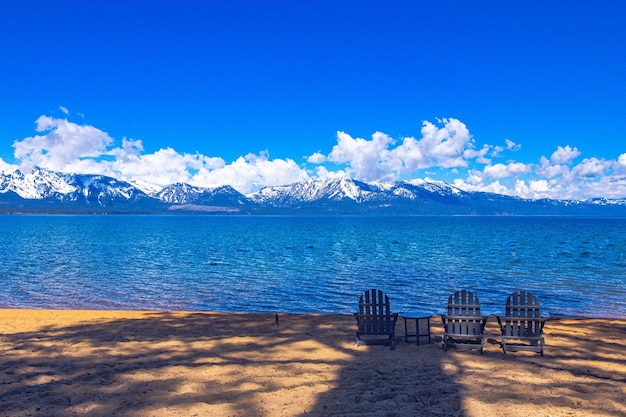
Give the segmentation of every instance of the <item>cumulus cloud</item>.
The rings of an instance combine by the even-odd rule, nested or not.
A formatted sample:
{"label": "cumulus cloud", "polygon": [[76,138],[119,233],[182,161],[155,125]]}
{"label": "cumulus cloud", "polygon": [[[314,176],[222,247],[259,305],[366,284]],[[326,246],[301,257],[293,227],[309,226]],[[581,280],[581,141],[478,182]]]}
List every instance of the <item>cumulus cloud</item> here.
{"label": "cumulus cloud", "polygon": [[[506,138],[504,146],[485,144],[477,146],[466,125],[454,118],[440,119],[433,123],[424,120],[420,130],[421,136],[395,139],[382,132],[375,132],[370,139],[356,138],[343,131],[337,133],[336,142],[327,155],[320,150],[302,159],[302,166],[292,159],[271,159],[268,151],[247,154],[229,162],[218,156],[208,156],[198,153],[182,153],[169,146],[146,154],[142,140],[123,138],[118,143],[104,131],[92,126],[76,124],[65,119],[42,116],[36,120],[37,135],[13,142],[14,156],[20,167],[27,171],[36,166],[56,171],[105,175],[132,182],[162,186],[182,182],[203,187],[230,185],[242,193],[253,192],[265,186],[280,185],[316,178],[350,177],[365,181],[389,181],[435,175],[466,191],[481,191],[530,198],[557,198],[580,199],[594,197],[626,197],[626,153],[621,153],[615,160],[587,157],[575,164],[581,153],[575,146],[559,146],[549,157],[541,156],[537,163],[526,163],[510,159],[510,155],[522,146]],[[17,168],[0,159],[0,172]],[[60,107],[62,113],[69,114],[66,108]]]}
{"label": "cumulus cloud", "polygon": [[516,162],[490,164],[481,169],[468,170],[467,178],[455,178],[454,183],[457,187],[470,191],[478,191],[495,192],[527,198],[583,199],[597,197],[623,198],[626,194],[626,154],[622,154],[615,160],[609,160],[593,157],[583,159],[580,163],[575,164],[574,160],[581,155],[579,149],[568,146],[558,146],[549,159],[544,156],[541,157],[538,164],[528,164]]}
{"label": "cumulus cloud", "polygon": [[213,187],[221,185],[230,185],[242,193],[249,193],[265,186],[282,185],[306,180],[310,176],[291,159],[278,159],[270,160],[268,152],[262,152],[258,155],[250,153],[244,157],[240,157],[232,163],[218,168],[211,168],[207,163],[189,180],[192,185],[207,187]]}
{"label": "cumulus cloud", "polygon": [[340,170],[330,171],[325,167],[323,166],[319,166],[315,168],[316,177],[323,180],[334,178],[339,178],[348,177],[348,175],[344,170]]}
{"label": "cumulus cloud", "polygon": [[610,162],[593,157],[585,159],[579,164],[572,169],[572,173],[577,177],[587,178],[596,177],[600,177],[604,175],[608,171],[612,168],[612,164]]}
{"label": "cumulus cloud", "polygon": [[314,164],[321,164],[325,162],[326,162],[326,158],[322,153],[318,151],[311,155],[307,158],[307,162]]}
{"label": "cumulus cloud", "polygon": [[567,164],[580,155],[580,151],[576,148],[571,148],[569,145],[564,147],[558,146],[556,151],[551,155],[551,161],[556,164]]}
{"label": "cumulus cloud", "polygon": [[378,132],[374,133],[371,140],[359,138],[354,139],[345,132],[337,132],[337,144],[333,148],[327,159],[337,164],[345,164],[349,165],[349,172],[353,173],[355,178],[368,181],[384,178],[392,176],[395,168],[388,147],[394,143],[393,139],[384,133]]}
{"label": "cumulus cloud", "polygon": [[22,167],[29,171],[35,165],[58,171],[64,171],[73,163],[84,158],[97,157],[104,153],[113,140],[108,134],[92,126],[81,126],[64,119],[53,118],[46,116],[40,116],[36,122],[36,131],[44,134],[26,138],[21,141],[16,141],[13,146],[15,158],[22,161]]}
{"label": "cumulus cloud", "polygon": [[544,178],[550,179],[558,176],[567,175],[570,171],[568,166],[562,165],[554,164],[544,156],[540,157],[540,162],[535,171],[540,176]]}
{"label": "cumulus cloud", "polygon": [[319,152],[310,156],[307,161],[311,163],[322,163],[326,161],[346,165],[344,173],[362,181],[383,180],[393,180],[409,175],[418,170],[434,167],[447,168],[464,167],[468,165],[468,159],[476,159],[483,162],[488,162],[485,156],[489,149],[489,145],[478,151],[473,150],[474,142],[466,126],[457,119],[439,119],[439,126],[424,120],[421,130],[422,138],[405,137],[400,144],[388,135],[381,132],[375,132],[370,139],[354,138],[347,133],[341,131],[337,133],[337,143],[326,157]]}
{"label": "cumulus cloud", "polygon": [[[136,181],[163,186],[179,182],[205,187],[215,187],[229,184],[244,194],[262,187],[309,179],[307,171],[290,159],[270,159],[267,151],[240,157],[231,163],[227,163],[221,157],[212,157],[199,154],[180,153],[171,147],[164,148],[152,153],[145,153],[142,141],[123,138],[120,146],[113,146],[114,140],[105,132],[92,126],[82,126],[64,119],[42,116],[36,120],[36,130],[42,134],[14,142],[14,156],[20,163],[20,168],[27,172],[36,166],[56,171],[89,174],[101,174],[128,181]],[[0,170],[12,167],[0,159]]]}
{"label": "cumulus cloud", "polygon": [[484,145],[482,149],[478,150],[470,149],[466,149],[463,153],[463,157],[468,160],[471,159],[475,159],[478,163],[487,165],[491,163],[491,159],[487,158],[486,155],[491,151],[493,155],[498,155],[501,150],[500,148],[493,148],[488,145]]}
{"label": "cumulus cloud", "polygon": [[[434,124],[427,121],[423,121],[423,126],[421,131],[422,137],[419,141],[412,138],[405,140],[404,146],[409,140],[411,143],[411,150],[415,144],[420,152],[415,154],[417,165],[421,167],[436,166],[444,168],[459,167],[467,166],[467,162],[463,157],[464,151],[473,147],[473,141],[469,131],[464,123],[454,118],[440,120],[442,127],[438,127]],[[406,153],[407,156],[412,155],[410,153]]]}
{"label": "cumulus cloud", "polygon": [[493,193],[507,195],[513,195],[512,189],[502,184],[498,180],[487,183],[484,182],[482,175],[477,175],[475,170],[466,180],[457,178],[452,182],[456,187],[468,191],[476,191]]}
{"label": "cumulus cloud", "polygon": [[517,180],[515,183],[514,192],[511,194],[524,198],[536,199],[539,198],[549,198],[552,193],[554,192],[553,187],[547,180],[541,179],[537,179],[533,180],[526,181],[522,180]]}
{"label": "cumulus cloud", "polygon": [[490,177],[494,178],[515,177],[528,173],[532,168],[528,165],[523,163],[517,162],[513,162],[505,165],[501,163],[486,166],[483,170],[484,175]]}

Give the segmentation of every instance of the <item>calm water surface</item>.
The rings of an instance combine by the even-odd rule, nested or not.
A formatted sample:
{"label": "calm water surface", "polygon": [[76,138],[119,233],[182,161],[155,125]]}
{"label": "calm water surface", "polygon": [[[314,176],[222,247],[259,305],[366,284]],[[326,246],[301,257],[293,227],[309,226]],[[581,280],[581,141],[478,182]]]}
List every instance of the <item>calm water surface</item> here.
{"label": "calm water surface", "polygon": [[442,313],[450,293],[466,287],[479,295],[485,313],[501,314],[508,294],[516,289],[533,290],[540,299],[545,314],[605,317],[626,317],[626,219],[551,217],[378,217],[356,216],[167,216],[116,215],[40,216],[0,215],[0,246],[3,252],[0,263],[0,307],[191,310],[262,312],[260,311],[349,313],[355,311],[359,293],[374,286],[389,293],[394,310],[406,312]]}

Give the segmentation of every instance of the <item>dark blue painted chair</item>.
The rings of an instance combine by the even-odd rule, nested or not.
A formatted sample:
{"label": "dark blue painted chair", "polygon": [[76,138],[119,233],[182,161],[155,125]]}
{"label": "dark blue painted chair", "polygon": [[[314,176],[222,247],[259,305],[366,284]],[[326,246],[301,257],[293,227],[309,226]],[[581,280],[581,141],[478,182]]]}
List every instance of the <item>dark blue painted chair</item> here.
{"label": "dark blue painted chair", "polygon": [[[388,296],[381,291],[374,289],[370,289],[361,295],[359,299],[358,313],[354,313],[357,322],[356,341],[357,348],[360,343],[367,344],[381,344],[390,345],[390,349],[395,349],[395,325],[398,317],[398,313],[392,313]],[[379,336],[387,336],[383,340]]]}

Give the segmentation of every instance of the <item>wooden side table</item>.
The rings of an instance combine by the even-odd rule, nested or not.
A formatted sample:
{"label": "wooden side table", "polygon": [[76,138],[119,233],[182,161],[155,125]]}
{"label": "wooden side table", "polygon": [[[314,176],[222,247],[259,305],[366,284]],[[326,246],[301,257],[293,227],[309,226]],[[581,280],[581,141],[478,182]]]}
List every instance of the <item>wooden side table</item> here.
{"label": "wooden side table", "polygon": [[[405,341],[408,342],[410,337],[415,337],[417,345],[421,344],[420,343],[420,338],[428,338],[428,344],[431,344],[430,322],[431,315],[410,314],[406,315],[403,315],[404,320],[405,334]],[[415,333],[408,333],[408,322],[414,319],[415,325]],[[419,326],[421,322],[422,326]]]}

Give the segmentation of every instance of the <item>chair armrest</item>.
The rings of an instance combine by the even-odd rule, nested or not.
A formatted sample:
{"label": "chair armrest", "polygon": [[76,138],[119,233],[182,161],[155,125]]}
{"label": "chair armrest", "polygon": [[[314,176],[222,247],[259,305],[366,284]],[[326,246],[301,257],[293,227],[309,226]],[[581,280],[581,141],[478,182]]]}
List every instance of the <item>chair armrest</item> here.
{"label": "chair armrest", "polygon": [[396,322],[399,315],[399,313],[392,313],[388,315],[375,315],[369,314],[353,313],[354,317],[358,323],[361,317],[368,317],[370,318],[375,317],[377,318],[388,317],[392,319],[394,323]]}
{"label": "chair armrest", "polygon": [[547,318],[541,317],[518,317],[500,316],[496,316],[496,317],[499,322],[508,321],[528,321],[545,322]]}
{"label": "chair armrest", "polygon": [[545,317],[518,317],[500,316],[496,316],[499,325],[502,329],[504,321],[505,322],[513,322],[517,321],[517,322],[521,321],[530,322],[536,322],[541,324],[541,329],[545,325],[546,319]]}
{"label": "chair armrest", "polygon": [[488,316],[461,316],[445,315],[441,315],[442,319],[444,323],[451,320],[464,321],[482,322],[486,322],[488,318]]}

